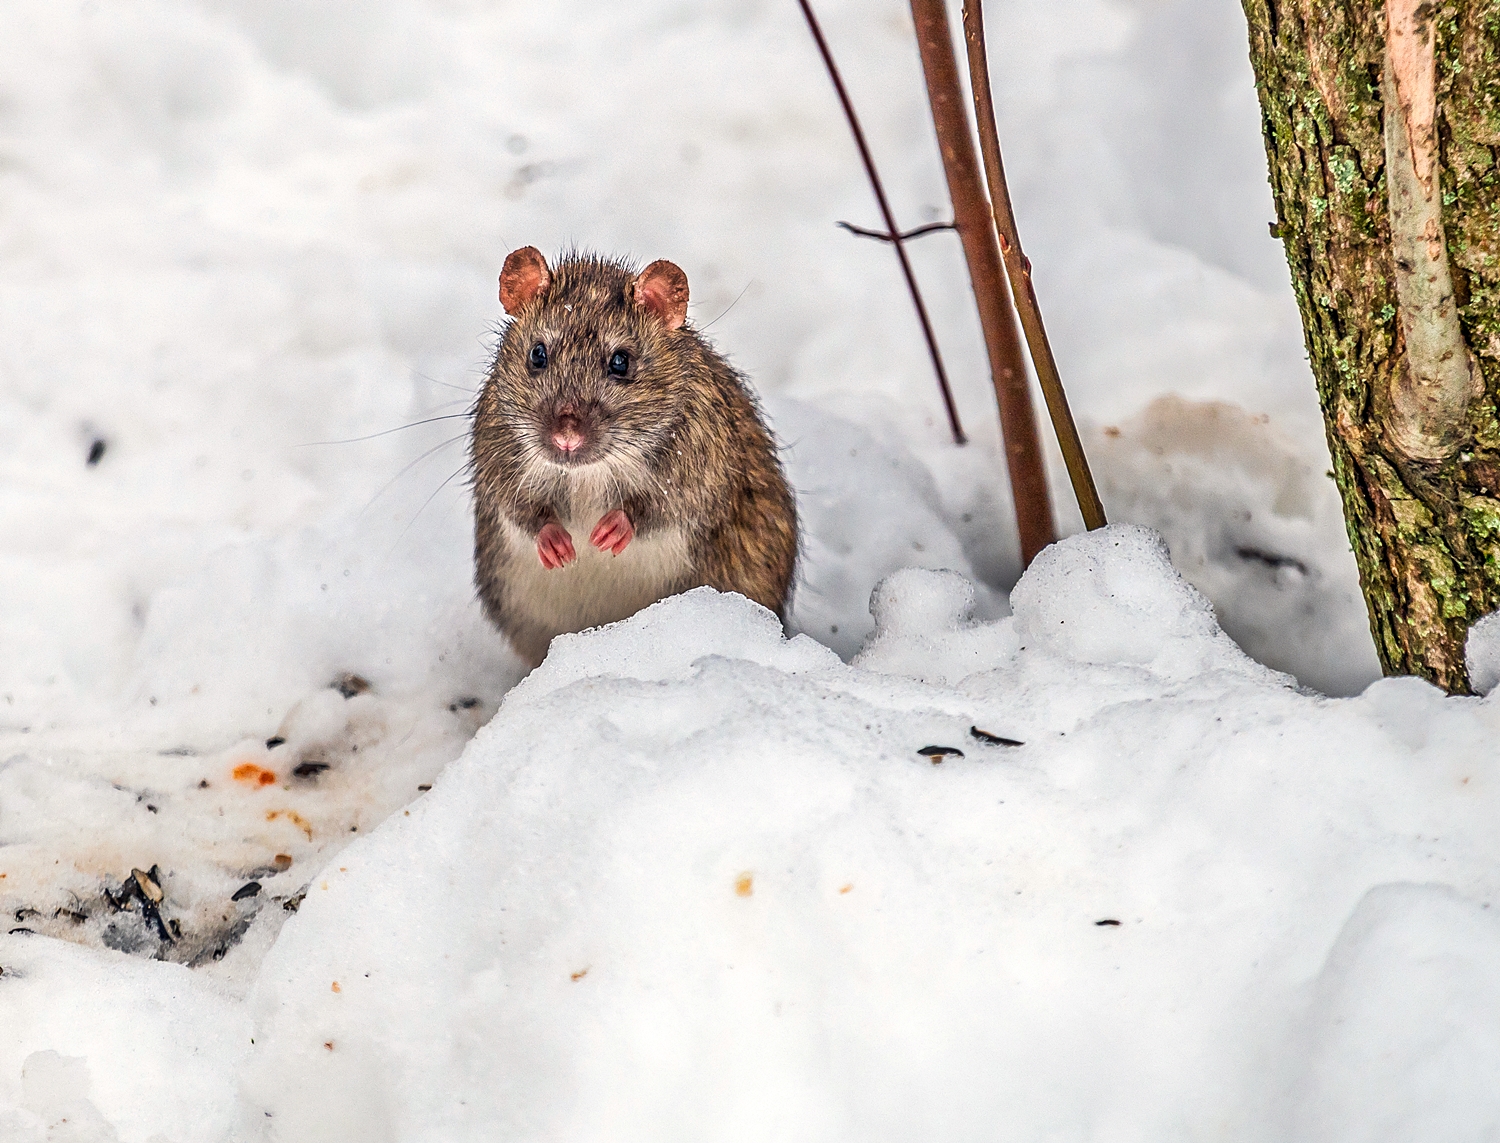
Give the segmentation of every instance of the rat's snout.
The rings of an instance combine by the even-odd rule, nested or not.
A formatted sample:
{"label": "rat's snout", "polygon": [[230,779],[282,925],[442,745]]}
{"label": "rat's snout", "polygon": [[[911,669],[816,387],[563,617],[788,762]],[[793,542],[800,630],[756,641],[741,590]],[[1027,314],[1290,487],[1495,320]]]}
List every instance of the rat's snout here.
{"label": "rat's snout", "polygon": [[563,460],[575,460],[589,442],[590,433],[584,417],[574,404],[566,404],[558,408],[554,414],[548,436],[551,444]]}
{"label": "rat's snout", "polygon": [[561,415],[556,419],[552,435],[552,442],[557,449],[566,454],[572,454],[582,447],[585,440],[578,417],[570,415]]}

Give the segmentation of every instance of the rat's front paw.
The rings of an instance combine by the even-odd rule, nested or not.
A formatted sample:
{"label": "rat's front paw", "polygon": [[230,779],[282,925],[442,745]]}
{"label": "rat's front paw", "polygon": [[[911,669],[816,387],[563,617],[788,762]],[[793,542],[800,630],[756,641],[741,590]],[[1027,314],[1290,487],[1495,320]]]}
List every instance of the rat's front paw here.
{"label": "rat's front paw", "polygon": [[569,533],[560,525],[554,522],[545,525],[537,536],[537,552],[543,566],[549,570],[559,568],[576,560],[576,553]]}
{"label": "rat's front paw", "polygon": [[606,514],[597,524],[590,537],[590,543],[601,551],[609,551],[616,555],[620,554],[634,537],[635,531],[632,522],[623,510],[617,509]]}

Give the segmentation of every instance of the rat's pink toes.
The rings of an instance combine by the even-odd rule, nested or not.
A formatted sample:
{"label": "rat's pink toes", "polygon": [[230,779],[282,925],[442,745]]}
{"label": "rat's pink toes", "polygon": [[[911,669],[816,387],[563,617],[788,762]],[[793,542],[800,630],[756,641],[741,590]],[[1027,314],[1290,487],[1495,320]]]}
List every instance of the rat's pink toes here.
{"label": "rat's pink toes", "polygon": [[615,509],[603,516],[591,534],[590,543],[601,551],[609,551],[616,555],[620,554],[635,536],[634,527],[627,514],[623,510]]}
{"label": "rat's pink toes", "polygon": [[539,533],[537,539],[537,552],[543,566],[549,570],[558,568],[575,561],[576,555],[570,535],[562,526],[554,522],[546,524]]}

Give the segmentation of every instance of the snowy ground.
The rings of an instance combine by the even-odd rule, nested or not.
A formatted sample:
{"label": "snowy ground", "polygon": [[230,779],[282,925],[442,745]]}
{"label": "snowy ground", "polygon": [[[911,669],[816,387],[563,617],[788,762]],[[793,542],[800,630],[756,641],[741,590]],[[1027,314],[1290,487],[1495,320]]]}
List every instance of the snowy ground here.
{"label": "snowy ground", "polygon": [[[1008,167],[1055,343],[1112,519],[1160,531],[1123,527],[1058,545],[1021,580],[976,324],[955,240],[938,234],[913,247],[974,444],[953,448],[890,252],[833,227],[874,221],[873,203],[794,3],[489,5],[473,1],[11,0],[0,49],[0,904],[15,920],[0,931],[0,1140],[910,1139],[1484,1139],[1500,1129],[1495,705],[1377,676],[1264,183],[1255,101],[1234,0],[1008,0],[988,9]],[[782,441],[804,519],[806,554],[791,641],[744,601],[699,592],[560,646],[531,678],[480,618],[470,586],[462,421],[496,329],[495,274],[508,249],[578,245],[680,263],[694,286],[693,318],[757,383]],[[904,5],[894,0],[819,3],[904,222],[945,217],[945,198]],[[1078,528],[1055,464],[1060,519]]]}

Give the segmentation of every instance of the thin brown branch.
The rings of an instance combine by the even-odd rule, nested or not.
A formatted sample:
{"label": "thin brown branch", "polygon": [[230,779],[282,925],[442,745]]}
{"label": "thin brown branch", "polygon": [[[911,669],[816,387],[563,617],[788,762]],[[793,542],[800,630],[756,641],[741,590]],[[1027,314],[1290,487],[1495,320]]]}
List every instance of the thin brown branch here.
{"label": "thin brown branch", "polygon": [[893,244],[927,344],[955,443],[961,445],[966,441],[934,332],[902,242],[903,235],[896,223],[855,111],[818,22],[808,0],[798,0],[845,114],[886,226],[886,234],[895,236]]}
{"label": "thin brown branch", "polygon": [[989,193],[1003,257],[1028,347],[1086,528],[1102,528],[1107,521],[1065,393],[1044,326],[1032,279],[1031,266],[1022,249],[1003,167],[990,85],[980,0],[964,0],[963,17],[971,84]]}
{"label": "thin brown branch", "polygon": [[922,64],[956,224],[961,239],[990,362],[1017,519],[1023,563],[1028,564],[1037,552],[1055,539],[1050,498],[1027,374],[993,221],[965,107],[944,0],[911,0]]}
{"label": "thin brown branch", "polygon": [[[935,232],[956,230],[956,225],[951,222],[938,222],[924,225],[902,233],[898,236],[903,242]],[[857,236],[869,238],[884,242],[891,242],[893,237],[887,232],[872,230],[841,220],[836,225]]]}

